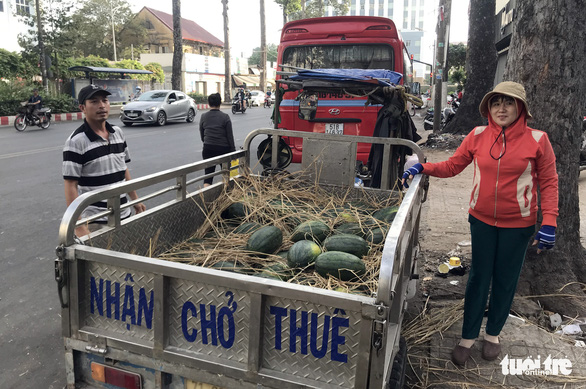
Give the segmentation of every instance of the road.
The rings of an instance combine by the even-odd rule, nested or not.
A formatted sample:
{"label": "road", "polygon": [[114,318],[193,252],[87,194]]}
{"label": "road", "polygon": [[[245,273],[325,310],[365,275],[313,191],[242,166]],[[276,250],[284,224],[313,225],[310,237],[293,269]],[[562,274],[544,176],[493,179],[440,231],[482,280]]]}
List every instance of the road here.
{"label": "road", "polygon": [[[61,325],[60,308],[54,276],[54,263],[58,226],[65,209],[61,170],[62,148],[65,140],[82,122],[52,123],[49,129],[30,128],[20,134],[11,127],[0,127],[0,199],[1,203],[0,232],[0,359],[0,388],[63,388],[65,384],[64,351],[60,331]],[[144,126],[123,127],[132,160],[129,167],[133,178],[201,160],[202,143],[198,131],[200,112],[193,123],[171,123],[164,127]],[[232,118],[236,147],[242,146],[246,135],[255,128],[272,127],[269,109],[256,107],[236,116],[225,110]],[[122,125],[117,117],[109,121],[113,124]]]}

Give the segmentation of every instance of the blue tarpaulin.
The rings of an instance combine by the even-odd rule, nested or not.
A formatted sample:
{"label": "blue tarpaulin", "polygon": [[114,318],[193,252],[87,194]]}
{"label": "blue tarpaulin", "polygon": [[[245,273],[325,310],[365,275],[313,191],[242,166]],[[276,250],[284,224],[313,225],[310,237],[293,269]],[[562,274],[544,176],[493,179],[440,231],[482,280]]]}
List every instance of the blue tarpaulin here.
{"label": "blue tarpaulin", "polygon": [[382,69],[299,69],[297,71],[298,75],[288,77],[292,80],[300,80],[316,79],[336,81],[365,81],[371,83],[377,81],[379,85],[389,86],[392,84],[399,84],[403,76],[401,73]]}

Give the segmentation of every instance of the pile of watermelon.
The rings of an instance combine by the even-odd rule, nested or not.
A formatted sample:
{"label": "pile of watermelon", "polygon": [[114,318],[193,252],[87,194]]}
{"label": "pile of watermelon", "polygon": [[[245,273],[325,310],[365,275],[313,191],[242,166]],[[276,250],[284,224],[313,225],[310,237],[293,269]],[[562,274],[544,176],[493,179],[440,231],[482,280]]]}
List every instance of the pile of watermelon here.
{"label": "pile of watermelon", "polygon": [[282,281],[364,294],[373,293],[376,289],[384,239],[398,211],[397,199],[380,198],[365,195],[354,201],[348,194],[333,194],[317,186],[307,187],[283,183],[278,187],[256,184],[240,187],[225,193],[209,207],[207,221],[193,237],[160,256],[160,258]]}

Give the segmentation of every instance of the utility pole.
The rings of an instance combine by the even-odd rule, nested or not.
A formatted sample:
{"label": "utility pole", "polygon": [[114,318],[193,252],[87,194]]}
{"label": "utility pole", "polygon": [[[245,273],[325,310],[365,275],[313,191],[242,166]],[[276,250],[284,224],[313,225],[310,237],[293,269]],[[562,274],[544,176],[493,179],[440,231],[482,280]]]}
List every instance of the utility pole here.
{"label": "utility pole", "polygon": [[434,75],[435,79],[434,96],[434,122],[433,129],[434,133],[438,133],[440,131],[441,123],[441,118],[442,104],[445,98],[443,92],[443,81],[448,82],[448,76],[446,67],[449,39],[449,30],[451,7],[451,0],[440,0],[437,30],[437,41],[435,65],[435,71]]}
{"label": "utility pole", "polygon": [[228,0],[222,0],[223,7],[224,29],[224,47],[225,69],[225,75],[224,98],[224,102],[231,102],[231,62],[230,55],[229,32],[228,5]]}
{"label": "utility pole", "polygon": [[42,78],[42,85],[46,92],[48,92],[48,84],[47,75],[45,50],[43,34],[42,22],[40,4],[40,0],[36,0],[35,7],[36,5],[36,15],[37,23],[38,39],[41,72]]}
{"label": "utility pole", "polygon": [[262,91],[266,92],[266,84],[267,76],[266,72],[267,54],[266,38],[265,13],[265,0],[260,0],[260,7],[261,29],[261,56],[260,63],[261,61],[260,78],[260,85]]}

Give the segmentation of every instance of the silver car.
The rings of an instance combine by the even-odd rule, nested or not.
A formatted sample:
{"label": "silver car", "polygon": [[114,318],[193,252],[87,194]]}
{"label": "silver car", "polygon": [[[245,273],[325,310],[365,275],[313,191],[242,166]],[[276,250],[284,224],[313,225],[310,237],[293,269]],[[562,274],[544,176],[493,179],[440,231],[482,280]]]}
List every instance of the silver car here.
{"label": "silver car", "polygon": [[143,93],[139,98],[125,105],[121,113],[120,119],[125,126],[129,126],[136,124],[155,123],[160,126],[164,125],[169,121],[181,121],[185,120],[189,123],[193,122],[197,113],[197,107],[193,99],[181,91],[173,90],[154,90]]}

